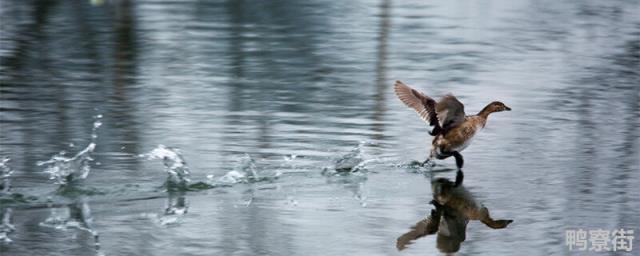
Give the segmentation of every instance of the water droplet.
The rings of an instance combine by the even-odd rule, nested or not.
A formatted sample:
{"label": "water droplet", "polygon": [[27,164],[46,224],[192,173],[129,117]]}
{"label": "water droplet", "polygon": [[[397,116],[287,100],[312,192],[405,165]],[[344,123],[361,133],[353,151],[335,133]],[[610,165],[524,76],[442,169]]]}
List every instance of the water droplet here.
{"label": "water droplet", "polygon": [[163,163],[165,167],[165,171],[169,174],[168,181],[172,184],[183,186],[187,185],[190,180],[189,179],[190,172],[186,162],[180,152],[179,149],[175,148],[167,147],[163,145],[158,145],[157,147],[148,153],[139,155],[139,157],[146,158],[150,160],[157,159],[162,159]]}
{"label": "water droplet", "polygon": [[38,166],[46,165],[45,173],[49,174],[51,180],[56,180],[56,184],[66,184],[70,181],[85,179],[88,175],[90,171],[90,162],[94,160],[91,157],[96,145],[95,143],[90,143],[86,148],[79,152],[75,156],[68,158],[64,156],[65,151],[55,155],[50,159],[46,161],[41,161],[37,162]]}
{"label": "water droplet", "polygon": [[235,171],[230,171],[219,179],[218,181],[222,183],[234,184],[237,183],[241,182],[246,181],[246,175],[244,175],[244,174],[234,170]]}
{"label": "water droplet", "polygon": [[15,227],[11,222],[12,208],[2,208],[4,209],[0,209],[0,241],[2,241],[6,243],[11,243],[13,239],[10,239],[9,234],[15,231]]}
{"label": "water droplet", "polygon": [[286,161],[290,161],[295,160],[298,156],[294,154],[287,156],[284,157],[285,162]]}
{"label": "water droplet", "polygon": [[9,160],[11,159],[5,156],[0,163],[0,195],[4,194],[8,194],[11,187],[11,182],[10,178],[13,173],[13,171],[8,164]]}
{"label": "water droplet", "polygon": [[[363,152],[363,148],[366,143],[362,141],[359,145],[354,148],[348,153],[339,158],[335,163],[334,168],[335,172],[350,172],[357,171],[359,166],[364,160]],[[331,173],[333,172],[328,172]]]}

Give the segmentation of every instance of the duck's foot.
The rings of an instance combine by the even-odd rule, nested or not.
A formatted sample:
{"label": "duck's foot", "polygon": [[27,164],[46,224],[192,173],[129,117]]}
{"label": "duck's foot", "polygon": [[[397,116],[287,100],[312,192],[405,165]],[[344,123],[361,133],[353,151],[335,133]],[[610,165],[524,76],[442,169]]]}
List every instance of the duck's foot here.
{"label": "duck's foot", "polygon": [[421,167],[433,167],[435,164],[431,158],[427,158],[426,160],[421,163]]}

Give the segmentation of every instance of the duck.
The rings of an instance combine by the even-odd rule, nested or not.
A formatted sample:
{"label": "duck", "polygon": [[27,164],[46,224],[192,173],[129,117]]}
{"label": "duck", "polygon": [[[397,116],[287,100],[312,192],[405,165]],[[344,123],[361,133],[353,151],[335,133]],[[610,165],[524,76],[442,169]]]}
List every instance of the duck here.
{"label": "duck", "polygon": [[466,115],[463,104],[452,94],[447,94],[438,101],[397,80],[394,85],[394,91],[398,98],[407,106],[414,109],[418,114],[420,118],[433,128],[429,133],[434,137],[432,141],[430,153],[427,159],[422,164],[423,166],[431,162],[433,158],[442,160],[452,156],[455,158],[457,167],[459,169],[463,168],[464,160],[460,152],[469,146],[476,134],[485,127],[489,115],[496,112],[511,111],[511,108],[499,101],[494,101],[490,103],[475,115]]}

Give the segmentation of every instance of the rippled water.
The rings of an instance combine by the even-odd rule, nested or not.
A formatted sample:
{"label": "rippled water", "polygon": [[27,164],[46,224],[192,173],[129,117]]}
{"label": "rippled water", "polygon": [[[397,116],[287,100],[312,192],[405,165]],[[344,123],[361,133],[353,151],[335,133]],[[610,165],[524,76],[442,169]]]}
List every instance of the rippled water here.
{"label": "rippled water", "polygon": [[[431,210],[430,176],[454,178],[454,160],[438,161],[432,172],[409,164],[426,158],[429,137],[422,121],[393,95],[392,82],[400,79],[435,97],[451,91],[464,102],[468,113],[475,113],[492,100],[502,100],[514,110],[492,115],[485,129],[465,152],[465,186],[498,217],[516,220],[507,229],[493,230],[471,221],[460,255],[561,255],[570,253],[564,243],[566,229],[640,229],[640,15],[638,1],[391,1],[15,1],[2,3],[0,33],[0,157],[8,157],[10,189],[1,200],[0,252],[5,255],[396,255],[395,239]],[[437,253],[434,236],[419,239],[401,254],[431,255]],[[50,166],[65,168],[89,167],[86,179],[58,180]],[[337,172],[334,168],[347,165],[358,167],[352,172]],[[175,190],[175,183],[185,180],[188,184]],[[102,127],[93,128],[99,114]]]}

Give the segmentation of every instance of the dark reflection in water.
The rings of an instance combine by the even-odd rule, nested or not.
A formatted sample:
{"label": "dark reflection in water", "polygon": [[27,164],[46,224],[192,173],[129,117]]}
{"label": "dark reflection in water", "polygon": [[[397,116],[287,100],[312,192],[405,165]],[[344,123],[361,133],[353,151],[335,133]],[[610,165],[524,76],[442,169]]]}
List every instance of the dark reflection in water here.
{"label": "dark reflection in water", "polygon": [[[63,232],[38,225],[51,215],[46,201],[51,195],[55,210],[82,213],[84,203],[55,197],[56,188],[37,163],[61,151],[78,152],[91,141],[92,116],[103,114],[90,173],[85,185],[101,193],[82,194],[91,205],[94,230],[100,230],[100,251],[108,255],[305,255],[392,255],[398,253],[392,242],[411,220],[418,219],[433,196],[419,171],[405,164],[424,157],[427,128],[393,96],[392,82],[401,79],[434,96],[453,92],[472,109],[484,107],[472,104],[501,99],[514,109],[509,115],[495,116],[466,152],[466,187],[492,208],[492,215],[513,217],[519,221],[497,232],[470,222],[461,255],[559,255],[569,253],[563,243],[565,229],[640,229],[639,172],[640,156],[640,7],[637,1],[541,1],[521,0],[502,2],[454,1],[272,1],[75,1],[37,0],[4,2],[0,13],[0,156],[12,158],[12,193],[36,199],[0,207],[15,230],[9,234],[12,243],[0,243],[0,255],[59,255],[96,253],[93,239],[71,239]],[[188,161],[194,185],[215,181],[237,168],[237,159],[247,154],[255,158],[257,172],[276,173],[275,178],[178,193],[166,193],[161,186],[167,174],[137,156],[161,145],[181,148]],[[331,176],[321,174],[337,158],[363,142],[366,146],[361,173]],[[435,254],[436,235],[416,241],[403,253]],[[173,225],[150,225],[149,213],[160,219],[178,217]],[[445,207],[441,219],[458,220],[456,212]],[[454,162],[443,161],[445,170]]]}
{"label": "dark reflection in water", "polygon": [[506,220],[502,219],[496,220],[491,217],[488,209],[478,202],[474,197],[463,185],[463,172],[457,171],[455,182],[445,178],[432,179],[432,183],[433,199],[432,203],[435,207],[429,216],[415,224],[410,231],[400,236],[397,240],[396,247],[400,250],[405,249],[407,245],[414,240],[427,235],[431,235],[437,233],[437,247],[441,253],[454,253],[459,251],[462,243],[466,238],[467,225],[471,219],[480,221],[487,226],[493,229],[500,229],[505,228],[514,220]]}

